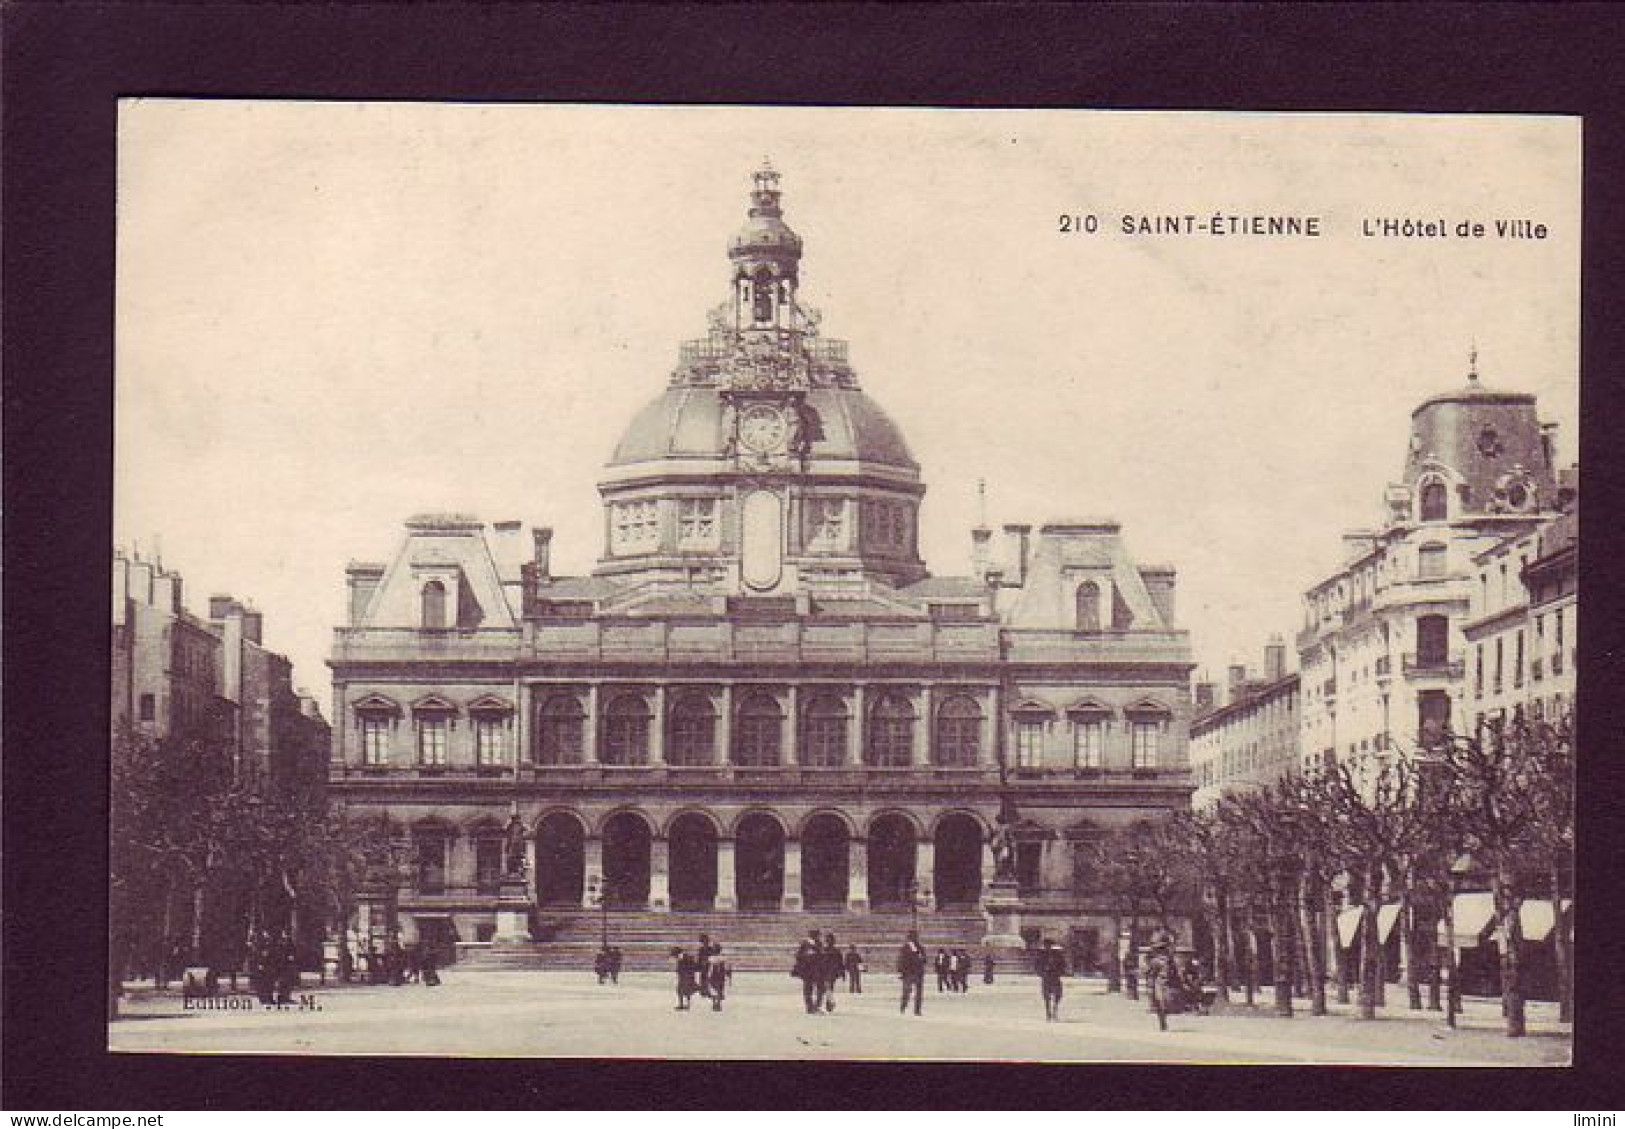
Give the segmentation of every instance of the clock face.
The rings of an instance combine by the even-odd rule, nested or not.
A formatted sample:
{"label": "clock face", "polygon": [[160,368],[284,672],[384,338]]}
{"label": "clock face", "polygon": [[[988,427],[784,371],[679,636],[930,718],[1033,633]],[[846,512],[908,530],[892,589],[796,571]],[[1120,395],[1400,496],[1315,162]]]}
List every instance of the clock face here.
{"label": "clock face", "polygon": [[738,424],[738,435],[741,443],[748,448],[759,453],[766,453],[778,449],[784,441],[787,431],[787,423],[782,413],[775,407],[763,404],[749,406],[741,415]]}

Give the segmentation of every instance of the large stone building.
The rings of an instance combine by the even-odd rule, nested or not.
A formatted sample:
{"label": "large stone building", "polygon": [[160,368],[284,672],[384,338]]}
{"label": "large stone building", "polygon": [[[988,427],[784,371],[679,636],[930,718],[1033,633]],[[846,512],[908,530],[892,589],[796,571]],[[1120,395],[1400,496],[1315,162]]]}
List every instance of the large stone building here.
{"label": "large stone building", "polygon": [[1197,712],[1190,729],[1190,758],[1194,792],[1191,805],[1198,809],[1210,809],[1226,796],[1255,790],[1300,773],[1299,675],[1286,670],[1286,645],[1277,635],[1265,647],[1264,668],[1259,677],[1250,677],[1246,665],[1231,666],[1224,702],[1219,702],[1211,684],[1197,684]]}
{"label": "large stone building", "polygon": [[113,557],[111,722],[114,734],[127,729],[154,739],[199,739],[213,743],[232,763],[231,778],[251,788],[322,789],[331,734],[314,698],[295,687],[289,659],[263,645],[263,614],[227,596],[212,596],[207,620],[185,608],[183,576],[155,562],[119,552]]}
{"label": "large stone building", "polygon": [[336,719],[330,789],[354,811],[384,817],[415,844],[417,864],[381,906],[363,906],[371,928],[384,912],[406,933],[469,941],[491,938],[502,922],[501,880],[523,842],[527,905],[537,937],[590,929],[595,894],[647,923],[657,914],[815,911],[853,926],[909,905],[922,910],[922,926],[976,922],[996,864],[988,843],[1000,808],[1001,763],[1019,814],[1013,856],[1023,927],[1100,944],[1109,919],[1074,882],[1073,844],[1105,828],[1188,804],[1189,641],[1175,623],[1173,569],[1135,564],[1114,521],[1074,520],[1006,527],[1007,562],[996,568],[990,529],[972,532],[973,576],[932,577],[917,550],[923,479],[900,428],[861,387],[843,342],[824,337],[797,295],[803,245],[783,220],[776,173],[757,172],[745,224],[728,246],[727,299],[711,313],[708,336],[684,344],[665,388],[625,426],[601,479],[604,549],[590,576],[555,575],[550,530],[444,514],[412,518],[390,563],[349,566],[349,622],[337,630],[332,657]]}
{"label": "large stone building", "polygon": [[1306,591],[1304,628],[1298,634],[1301,680],[1302,752],[1306,766],[1411,749],[1425,729],[1446,727],[1462,733],[1471,722],[1464,629],[1478,585],[1477,556],[1543,524],[1557,512],[1559,492],[1553,465],[1554,425],[1542,425],[1531,394],[1493,391],[1480,384],[1475,367],[1464,387],[1428,398],[1414,410],[1403,477],[1385,492],[1385,520],[1380,528],[1345,534],[1345,565]]}
{"label": "large stone building", "polygon": [[1578,517],[1573,485],[1578,475],[1570,472],[1559,492],[1564,512],[1554,519],[1505,540],[1473,557],[1476,577],[1464,633],[1468,648],[1468,691],[1464,705],[1475,731],[1487,721],[1510,721],[1521,715],[1535,719],[1560,716],[1573,710],[1576,680],[1577,588],[1576,558]]}

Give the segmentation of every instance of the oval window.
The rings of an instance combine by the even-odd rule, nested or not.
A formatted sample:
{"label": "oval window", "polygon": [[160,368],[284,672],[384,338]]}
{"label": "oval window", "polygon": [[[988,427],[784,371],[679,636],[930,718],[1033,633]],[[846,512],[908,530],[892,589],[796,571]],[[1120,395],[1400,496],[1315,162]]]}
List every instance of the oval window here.
{"label": "oval window", "polygon": [[755,590],[769,590],[778,584],[782,569],[782,502],[774,491],[758,490],[746,495],[743,505],[741,528],[742,574],[746,584]]}

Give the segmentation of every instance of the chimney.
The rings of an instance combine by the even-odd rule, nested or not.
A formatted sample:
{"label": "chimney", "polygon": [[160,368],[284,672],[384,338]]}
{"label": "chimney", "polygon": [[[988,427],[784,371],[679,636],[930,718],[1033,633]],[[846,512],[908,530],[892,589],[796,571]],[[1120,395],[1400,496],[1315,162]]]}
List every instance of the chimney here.
{"label": "chimney", "polygon": [[986,583],[991,566],[991,546],[992,530],[984,526],[977,526],[971,530],[972,546],[972,565],[973,575],[979,580]]}
{"label": "chimney", "polygon": [[214,621],[223,621],[231,617],[235,613],[242,610],[237,601],[228,595],[215,594],[209,598],[209,620]]}
{"label": "chimney", "polygon": [[1270,682],[1275,682],[1285,677],[1286,671],[1286,662],[1285,645],[1281,636],[1277,634],[1272,634],[1265,649],[1265,679]]}
{"label": "chimney", "polygon": [[1195,709],[1199,715],[1211,712],[1216,708],[1217,700],[1217,686],[1211,681],[1203,680],[1197,682],[1195,686]]}
{"label": "chimney", "polygon": [[153,584],[153,569],[151,564],[137,558],[131,563],[129,584],[131,597],[137,603],[149,607],[154,603]]}
{"label": "chimney", "polygon": [[381,582],[385,569],[382,564],[367,562],[352,562],[345,568],[349,595],[349,626],[360,626],[371,598]]}
{"label": "chimney", "polygon": [[492,553],[500,579],[504,584],[518,582],[520,567],[522,563],[521,533],[522,523],[516,519],[492,522]]}
{"label": "chimney", "polygon": [[551,527],[539,527],[532,530],[533,544],[533,562],[537,581],[544,583],[551,580],[550,556],[553,531]]}
{"label": "chimney", "polygon": [[243,624],[242,630],[245,639],[256,644],[262,644],[263,614],[259,611],[255,610],[241,609]]}
{"label": "chimney", "polygon": [[1247,671],[1244,664],[1234,663],[1228,667],[1228,687],[1229,701],[1233,703],[1239,700],[1247,679]]}
{"label": "chimney", "polygon": [[1027,578],[1031,524],[1007,524],[1003,527],[1006,535],[1009,554],[1015,566],[1016,576],[1013,587],[1024,587]]}
{"label": "chimney", "polygon": [[1557,461],[1557,434],[1560,426],[1555,422],[1545,422],[1540,425],[1540,436],[1542,448],[1548,469],[1556,467]]}
{"label": "chimney", "polygon": [[184,607],[182,576],[178,573],[160,573],[156,580],[157,591],[155,599],[161,603],[166,611],[179,616]]}

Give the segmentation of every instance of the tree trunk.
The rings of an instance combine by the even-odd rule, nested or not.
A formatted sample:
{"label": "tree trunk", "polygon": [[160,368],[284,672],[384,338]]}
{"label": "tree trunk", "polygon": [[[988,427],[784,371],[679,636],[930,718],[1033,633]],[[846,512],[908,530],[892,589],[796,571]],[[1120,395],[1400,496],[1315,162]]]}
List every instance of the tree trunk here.
{"label": "tree trunk", "polygon": [[1139,919],[1136,911],[1130,920],[1129,940],[1126,957],[1126,967],[1124,977],[1126,998],[1135,1001],[1139,1000],[1138,945]]}
{"label": "tree trunk", "polygon": [[1324,970],[1322,964],[1324,949],[1323,939],[1318,928],[1314,892],[1309,876],[1306,872],[1300,879],[1297,892],[1297,905],[1304,958],[1304,967],[1312,1016],[1323,1016],[1327,1014]]}
{"label": "tree trunk", "polygon": [[1428,954],[1427,967],[1428,1000],[1427,1007],[1430,1011],[1442,1011],[1441,976],[1441,956],[1437,938],[1440,922],[1436,914],[1430,911],[1425,920],[1427,925],[1422,929],[1419,940],[1423,943]]}
{"label": "tree trunk", "polygon": [[1121,933],[1121,918],[1114,915],[1111,919],[1113,932],[1110,940],[1109,957],[1107,963],[1107,993],[1119,993],[1122,988],[1122,960],[1120,943]]}
{"label": "tree trunk", "polygon": [[1446,979],[1445,1008],[1447,1026],[1455,1028],[1461,999],[1454,919],[1454,888],[1446,894],[1445,901],[1444,924],[1446,936],[1444,963]]}
{"label": "tree trunk", "polygon": [[1246,1004],[1250,1007],[1254,1007],[1260,986],[1259,979],[1258,944],[1256,924],[1253,919],[1254,907],[1249,903],[1244,938],[1245,950]]}
{"label": "tree trunk", "polygon": [[1514,894],[1512,869],[1504,863],[1497,867],[1494,882],[1494,894],[1501,944],[1501,971],[1503,1008],[1507,1038],[1517,1038],[1526,1035],[1526,1015],[1520,975],[1520,951],[1522,940],[1519,900]]}
{"label": "tree trunk", "polygon": [[1218,883],[1214,891],[1217,909],[1217,928],[1215,948],[1215,972],[1217,999],[1227,1004],[1230,1000],[1231,970],[1231,945],[1230,910],[1228,893],[1223,883]]}
{"label": "tree trunk", "polygon": [[1332,892],[1329,888],[1326,892],[1326,914],[1329,930],[1329,939],[1332,945],[1337,982],[1337,1002],[1343,1005],[1350,1004],[1350,993],[1351,971],[1346,949],[1342,942],[1341,931],[1338,921],[1338,912],[1334,903]]}
{"label": "tree trunk", "polygon": [[1554,914],[1553,933],[1554,958],[1559,1005],[1559,1019],[1563,1022],[1573,1022],[1573,990],[1572,955],[1568,930],[1568,919],[1562,904],[1561,867],[1553,865],[1550,876],[1550,895]]}
{"label": "tree trunk", "polygon": [[1272,972],[1274,985],[1274,1010],[1277,1017],[1288,1018],[1293,1017],[1292,951],[1292,932],[1288,923],[1288,916],[1283,910],[1281,897],[1271,896],[1268,907],[1268,918],[1270,923],[1271,939]]}
{"label": "tree trunk", "polygon": [[1422,1010],[1421,974],[1413,905],[1408,887],[1402,894],[1400,902],[1398,927],[1403,930],[1401,941],[1404,951],[1408,1009],[1413,1011]]}
{"label": "tree trunk", "polygon": [[1378,916],[1381,903],[1381,879],[1375,872],[1368,874],[1361,912],[1358,939],[1360,950],[1360,976],[1358,1012],[1361,1019],[1374,1019],[1380,1002],[1379,990],[1381,970]]}

